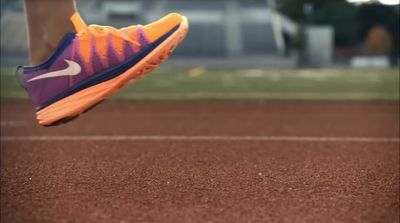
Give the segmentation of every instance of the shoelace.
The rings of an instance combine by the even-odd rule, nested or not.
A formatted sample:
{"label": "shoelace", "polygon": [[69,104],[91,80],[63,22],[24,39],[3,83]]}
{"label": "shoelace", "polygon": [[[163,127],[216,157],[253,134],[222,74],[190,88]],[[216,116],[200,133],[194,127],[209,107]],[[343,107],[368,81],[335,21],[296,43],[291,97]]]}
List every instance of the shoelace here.
{"label": "shoelace", "polygon": [[130,43],[136,45],[134,46],[140,47],[141,45],[137,40],[133,39],[124,33],[117,29],[113,27],[109,26],[101,26],[93,24],[91,25],[89,25],[85,30],[81,31],[82,34],[86,34],[89,33],[94,36],[96,36],[102,33],[106,33],[109,35],[113,35],[126,41],[130,42]]}

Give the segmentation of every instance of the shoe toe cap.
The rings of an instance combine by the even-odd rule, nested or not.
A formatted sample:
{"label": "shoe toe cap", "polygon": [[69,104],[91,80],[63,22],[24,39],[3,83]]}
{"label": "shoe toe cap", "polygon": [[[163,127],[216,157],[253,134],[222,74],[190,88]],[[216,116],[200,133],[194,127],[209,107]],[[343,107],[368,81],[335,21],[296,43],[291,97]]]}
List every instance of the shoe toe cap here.
{"label": "shoe toe cap", "polygon": [[149,24],[143,27],[144,31],[145,32],[148,39],[152,42],[156,40],[167,33],[168,32],[173,29],[180,24],[181,24],[185,17],[177,13],[172,13],[170,14],[169,14],[157,21]]}

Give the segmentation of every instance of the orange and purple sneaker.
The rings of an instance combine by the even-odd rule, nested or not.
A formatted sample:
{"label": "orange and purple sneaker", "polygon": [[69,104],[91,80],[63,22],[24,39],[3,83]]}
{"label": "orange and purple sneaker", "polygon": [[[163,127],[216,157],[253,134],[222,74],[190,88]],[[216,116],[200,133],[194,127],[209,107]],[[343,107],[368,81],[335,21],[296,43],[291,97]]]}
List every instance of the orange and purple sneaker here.
{"label": "orange and purple sneaker", "polygon": [[76,31],[65,36],[52,56],[42,64],[32,67],[23,67],[22,84],[29,94],[36,108],[36,114],[39,124],[46,126],[52,126],[70,121],[99,103],[133,81],[151,71],[161,64],[184,38],[188,30],[188,23],[185,17],[175,13],[170,14],[156,22],[143,26],[139,25],[118,29],[107,26],[92,25],[88,26],[84,23],[79,14],[75,13],[71,18]]}

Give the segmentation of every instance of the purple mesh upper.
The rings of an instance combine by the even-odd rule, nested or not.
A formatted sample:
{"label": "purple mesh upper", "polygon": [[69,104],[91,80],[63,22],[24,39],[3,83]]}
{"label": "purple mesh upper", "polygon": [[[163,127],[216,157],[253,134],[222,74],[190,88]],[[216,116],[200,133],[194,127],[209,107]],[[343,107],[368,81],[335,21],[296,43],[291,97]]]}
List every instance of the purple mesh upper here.
{"label": "purple mesh upper", "polygon": [[[24,84],[33,102],[37,109],[41,108],[46,102],[87,78],[122,62],[124,60],[119,59],[110,39],[108,40],[107,53],[107,59],[106,63],[102,62],[95,47],[95,43],[92,41],[91,57],[91,61],[88,63],[85,62],[79,52],[79,42],[76,36],[71,39],[63,39],[64,43],[60,44],[58,51],[61,52],[58,56],[52,58],[39,66],[33,67],[25,67],[23,79]],[[80,73],[74,76],[53,77],[39,80],[29,81],[33,78],[51,72],[63,70],[67,68],[69,64],[64,60],[69,60],[78,63],[81,67]],[[135,49],[129,42],[125,41],[124,45],[123,58],[125,60],[135,55],[140,49]],[[150,43],[141,29],[138,29],[138,33],[141,46],[139,47],[142,49]]]}

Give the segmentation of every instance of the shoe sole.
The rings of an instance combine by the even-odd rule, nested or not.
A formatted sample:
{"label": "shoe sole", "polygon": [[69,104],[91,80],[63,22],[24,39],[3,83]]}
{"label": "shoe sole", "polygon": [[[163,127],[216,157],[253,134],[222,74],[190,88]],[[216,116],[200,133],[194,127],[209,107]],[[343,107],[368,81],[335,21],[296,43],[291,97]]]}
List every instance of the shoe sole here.
{"label": "shoe sole", "polygon": [[54,126],[72,121],[73,120],[94,107],[103,101],[109,96],[117,92],[128,85],[152,71],[167,59],[177,46],[185,37],[188,31],[188,22],[185,16],[183,20],[176,31],[144,58],[139,62],[120,75],[112,79],[80,91],[56,102],[41,110],[36,113],[38,123],[44,126]]}

